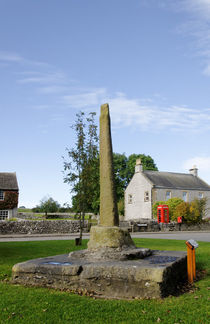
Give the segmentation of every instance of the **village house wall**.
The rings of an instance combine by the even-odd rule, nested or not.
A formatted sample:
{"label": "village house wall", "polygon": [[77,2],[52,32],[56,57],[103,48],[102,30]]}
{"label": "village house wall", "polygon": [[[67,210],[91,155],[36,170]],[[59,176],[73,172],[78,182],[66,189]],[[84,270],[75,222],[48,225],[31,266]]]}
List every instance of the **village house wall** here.
{"label": "village house wall", "polygon": [[[196,199],[207,198],[206,211],[206,217],[209,217],[210,211],[210,186],[198,177],[198,170],[195,166],[190,170],[190,174],[173,173],[169,172],[148,171],[144,171],[140,159],[137,159],[135,169],[135,173],[125,191],[125,221],[145,219],[153,219],[152,210],[153,204],[157,201],[166,201],[171,198],[181,198],[183,201],[190,202]],[[166,184],[170,184],[169,188]]]}
{"label": "village house wall", "polygon": [[152,184],[146,179],[142,173],[136,173],[132,180],[129,184],[125,191],[125,219],[128,220],[133,220],[141,218],[152,218],[151,208],[152,190]]}

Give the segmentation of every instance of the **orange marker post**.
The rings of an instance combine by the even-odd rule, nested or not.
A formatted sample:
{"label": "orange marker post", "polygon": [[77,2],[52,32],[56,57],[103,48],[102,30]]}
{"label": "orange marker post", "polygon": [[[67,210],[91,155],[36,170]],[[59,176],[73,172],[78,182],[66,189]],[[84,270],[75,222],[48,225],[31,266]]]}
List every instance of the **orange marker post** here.
{"label": "orange marker post", "polygon": [[193,240],[188,240],[190,241],[186,241],[187,249],[187,263],[188,281],[189,283],[193,283],[193,280],[196,279],[196,267],[195,254],[195,250],[198,246],[197,242]]}
{"label": "orange marker post", "polygon": [[192,251],[192,257],[193,271],[193,278],[196,279],[196,266],[195,251],[195,247]]}

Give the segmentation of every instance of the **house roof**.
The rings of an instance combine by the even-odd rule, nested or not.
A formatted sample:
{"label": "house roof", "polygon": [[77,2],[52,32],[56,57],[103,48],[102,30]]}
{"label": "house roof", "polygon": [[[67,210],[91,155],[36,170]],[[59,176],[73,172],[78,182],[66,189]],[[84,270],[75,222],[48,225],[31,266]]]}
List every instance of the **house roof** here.
{"label": "house roof", "polygon": [[0,172],[0,190],[19,190],[16,176],[16,173],[10,173]]}
{"label": "house roof", "polygon": [[180,189],[183,190],[193,190],[210,191],[210,186],[198,177],[191,174],[178,173],[166,172],[153,171],[145,170],[143,173],[152,183],[156,188]]}

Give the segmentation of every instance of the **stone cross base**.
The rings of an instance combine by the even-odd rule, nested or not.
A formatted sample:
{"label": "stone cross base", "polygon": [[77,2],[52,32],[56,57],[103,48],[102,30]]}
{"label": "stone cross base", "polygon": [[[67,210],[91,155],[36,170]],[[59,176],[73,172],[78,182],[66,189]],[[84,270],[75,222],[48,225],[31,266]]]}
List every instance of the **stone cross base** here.
{"label": "stone cross base", "polygon": [[92,226],[90,232],[90,239],[88,243],[88,250],[96,250],[102,248],[122,248],[131,247],[135,248],[134,242],[132,240],[130,234],[128,230],[122,229],[116,226],[111,227],[99,226]]}
{"label": "stone cross base", "polygon": [[116,261],[92,261],[83,259],[75,260],[67,254],[33,260],[17,264],[13,268],[13,283],[31,286],[39,286],[72,291],[98,297],[109,298],[131,299],[136,298],[159,298],[178,293],[178,287],[181,287],[181,282],[187,279],[187,260],[185,252],[169,251],[153,251],[153,255],[138,260]]}

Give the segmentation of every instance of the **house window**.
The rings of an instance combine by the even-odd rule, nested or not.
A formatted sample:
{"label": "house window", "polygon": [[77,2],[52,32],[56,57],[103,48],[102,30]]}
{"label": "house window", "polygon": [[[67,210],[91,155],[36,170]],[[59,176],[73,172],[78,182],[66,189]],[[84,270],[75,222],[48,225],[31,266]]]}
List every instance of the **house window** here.
{"label": "house window", "polygon": [[147,191],[145,191],[144,196],[144,200],[145,202],[149,201],[149,192]]}
{"label": "house window", "polygon": [[0,190],[0,200],[4,200],[4,191],[2,190]]}
{"label": "house window", "polygon": [[169,200],[171,197],[171,191],[166,191],[166,200]]}
{"label": "house window", "polygon": [[186,191],[183,191],[182,196],[182,198],[186,203],[188,199],[188,195]]}
{"label": "house window", "polygon": [[156,202],[157,200],[157,190],[153,190],[152,194],[153,192],[153,202]]}
{"label": "house window", "polygon": [[0,220],[4,220],[9,218],[8,217],[9,214],[7,210],[0,210]]}
{"label": "house window", "polygon": [[128,204],[132,204],[132,198],[133,198],[131,194],[129,194],[128,197]]}
{"label": "house window", "polygon": [[199,199],[203,199],[204,197],[204,196],[203,192],[199,192]]}

